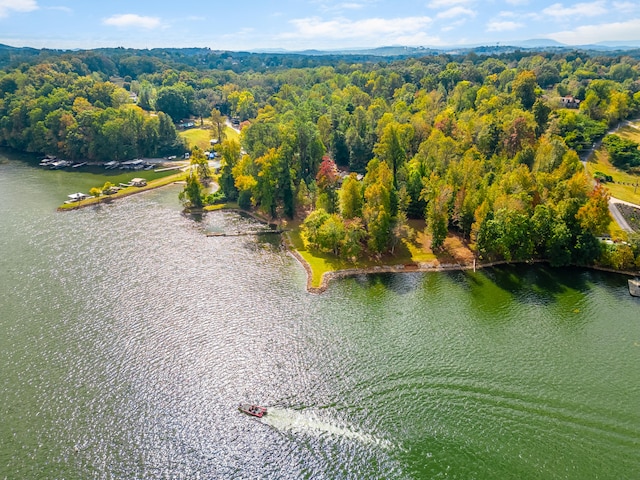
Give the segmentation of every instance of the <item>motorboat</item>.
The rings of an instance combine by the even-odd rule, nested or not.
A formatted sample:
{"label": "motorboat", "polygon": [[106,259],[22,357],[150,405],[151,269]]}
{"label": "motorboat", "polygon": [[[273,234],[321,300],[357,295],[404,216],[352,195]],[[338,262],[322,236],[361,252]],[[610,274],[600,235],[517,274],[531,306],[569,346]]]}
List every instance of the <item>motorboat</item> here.
{"label": "motorboat", "polygon": [[267,408],[262,406],[255,405],[249,404],[239,404],[238,410],[249,415],[260,418],[267,414]]}
{"label": "motorboat", "polygon": [[640,297],[640,278],[635,278],[637,279],[629,279],[628,282],[629,291],[632,296],[636,297]]}

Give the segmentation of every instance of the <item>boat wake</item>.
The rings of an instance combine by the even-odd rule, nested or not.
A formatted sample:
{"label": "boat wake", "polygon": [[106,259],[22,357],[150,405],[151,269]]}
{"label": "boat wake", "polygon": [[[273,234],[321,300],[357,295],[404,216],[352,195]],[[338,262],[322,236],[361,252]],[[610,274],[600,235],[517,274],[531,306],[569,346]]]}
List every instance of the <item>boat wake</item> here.
{"label": "boat wake", "polygon": [[285,408],[269,407],[268,414],[261,418],[261,422],[269,425],[277,430],[295,432],[308,434],[320,437],[325,436],[354,440],[367,445],[375,445],[387,448],[391,447],[391,443],[386,440],[379,439],[373,436],[353,429],[346,426],[342,426],[331,423],[324,420],[314,412],[305,411],[303,412]]}

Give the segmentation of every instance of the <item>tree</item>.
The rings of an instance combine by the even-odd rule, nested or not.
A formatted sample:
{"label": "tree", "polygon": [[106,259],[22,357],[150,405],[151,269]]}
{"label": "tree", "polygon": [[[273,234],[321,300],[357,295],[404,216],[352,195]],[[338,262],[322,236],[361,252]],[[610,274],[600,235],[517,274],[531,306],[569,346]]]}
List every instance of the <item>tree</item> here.
{"label": "tree", "polygon": [[259,169],[257,177],[257,183],[254,192],[254,197],[263,210],[273,218],[277,216],[276,207],[277,209],[278,179],[277,165],[280,159],[278,151],[274,149],[270,149],[265,155],[255,160],[255,162]]}
{"label": "tree", "polygon": [[191,109],[191,105],[193,94],[193,88],[181,83],[168,87],[163,87],[159,89],[156,101],[156,110],[161,111],[169,115],[174,122],[189,116]]}
{"label": "tree", "polygon": [[334,255],[338,256],[340,252],[340,248],[344,242],[346,231],[344,224],[340,216],[332,213],[320,227],[317,236],[317,242],[321,249],[332,252]]}
{"label": "tree", "polygon": [[341,257],[355,262],[361,252],[363,247],[362,242],[366,237],[367,234],[361,219],[356,217],[355,219],[345,222],[345,233],[343,242],[340,251]]}
{"label": "tree", "polygon": [[512,84],[512,90],[514,95],[521,103],[524,109],[528,110],[532,108],[536,100],[536,92],[537,82],[535,73],[531,71],[522,71],[514,80]]}
{"label": "tree", "polygon": [[234,139],[224,140],[219,146],[218,150],[221,156],[221,169],[219,181],[220,187],[227,198],[232,201],[238,198],[238,190],[235,184],[235,180],[233,174],[233,169],[240,159],[241,151],[241,147],[238,141]]}
{"label": "tree", "polygon": [[443,181],[438,179],[432,180],[433,184],[431,190],[427,189],[428,198],[426,215],[427,227],[432,237],[431,245],[433,250],[440,249],[443,245],[448,232],[449,213],[448,206],[452,196],[452,188]]}
{"label": "tree", "polygon": [[243,90],[241,91],[235,91],[228,95],[228,101],[231,103],[232,113],[240,119],[241,122],[255,117],[258,109],[257,104],[253,95],[249,90]]}
{"label": "tree", "polygon": [[198,209],[203,207],[203,188],[197,176],[193,171],[187,177],[185,186],[183,190],[179,195],[179,199],[185,208],[190,209]]}
{"label": "tree", "polygon": [[194,146],[191,151],[190,158],[190,164],[193,170],[195,167],[196,174],[200,183],[204,186],[208,186],[211,180],[211,174],[208,161],[204,153],[198,146]]}
{"label": "tree", "polygon": [[392,230],[391,249],[391,253],[394,254],[396,245],[405,239],[409,239],[413,237],[414,233],[413,229],[408,225],[406,213],[404,211],[400,210],[397,215],[394,222]]}
{"label": "tree", "polygon": [[623,138],[614,134],[609,134],[603,139],[603,143],[605,146],[613,164],[619,168],[626,168],[640,165],[640,155],[639,144],[631,140]]}
{"label": "tree", "polygon": [[393,179],[391,171],[386,162],[375,159],[370,161],[367,167],[367,174],[364,180],[365,189],[364,194],[363,217],[368,233],[368,246],[371,251],[378,254],[383,252],[388,248],[391,238],[392,214],[392,201]]}
{"label": "tree", "polygon": [[396,122],[392,122],[384,126],[380,140],[373,150],[379,158],[387,162],[392,169],[394,185],[397,189],[397,170],[406,162],[407,150],[414,133],[413,128],[410,124],[400,124]]}
{"label": "tree", "polygon": [[320,248],[319,237],[319,233],[322,226],[329,218],[331,216],[325,210],[320,208],[313,211],[306,217],[303,223],[302,228],[303,239],[313,248]]}
{"label": "tree", "polygon": [[225,136],[225,123],[224,118],[220,111],[214,108],[210,113],[210,119],[212,123],[213,127],[213,134],[219,144],[224,140]]}
{"label": "tree", "polygon": [[304,180],[300,180],[300,182],[297,191],[296,199],[296,203],[304,212],[314,205],[315,201],[310,190]]}
{"label": "tree", "polygon": [[576,217],[580,224],[583,230],[592,234],[597,235],[606,232],[611,222],[611,217],[609,211],[609,202],[610,196],[604,185],[597,184],[595,188],[589,193],[587,202],[578,210]]}
{"label": "tree", "polygon": [[535,121],[536,121],[536,135],[538,136],[542,135],[545,131],[547,126],[551,109],[542,99],[537,99],[534,104],[532,109]]}
{"label": "tree", "polygon": [[329,157],[325,156],[318,170],[316,177],[316,184],[318,188],[318,198],[317,203],[320,202],[320,208],[324,208],[328,213],[334,213],[337,209],[337,191],[339,176],[338,178],[337,168],[334,162]]}
{"label": "tree", "polygon": [[258,183],[254,175],[256,174],[256,166],[249,155],[244,155],[232,169],[232,173],[234,180],[234,184],[238,191],[238,203],[241,208],[246,209],[250,208],[252,204],[253,192]]}
{"label": "tree", "polygon": [[352,219],[355,217],[360,217],[362,214],[363,196],[362,185],[355,173],[352,173],[343,180],[342,186],[339,192],[340,202],[340,212],[345,219]]}

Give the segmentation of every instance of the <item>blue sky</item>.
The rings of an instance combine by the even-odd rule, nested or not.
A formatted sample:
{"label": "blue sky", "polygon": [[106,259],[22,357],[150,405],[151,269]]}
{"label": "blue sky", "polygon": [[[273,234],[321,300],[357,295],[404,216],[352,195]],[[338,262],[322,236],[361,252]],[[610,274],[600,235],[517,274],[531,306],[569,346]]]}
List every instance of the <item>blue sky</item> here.
{"label": "blue sky", "polygon": [[579,2],[520,0],[348,0],[299,0],[295,1],[219,0],[152,1],[146,0],[0,0],[0,43],[16,46],[59,48],[129,47],[136,48],[175,47],[209,47],[213,49],[244,50],[270,48],[280,48],[289,50],[355,48],[395,45],[422,46],[450,46],[470,44],[492,44],[536,38],[547,38],[574,45],[611,41],[640,41],[640,0],[602,0]]}

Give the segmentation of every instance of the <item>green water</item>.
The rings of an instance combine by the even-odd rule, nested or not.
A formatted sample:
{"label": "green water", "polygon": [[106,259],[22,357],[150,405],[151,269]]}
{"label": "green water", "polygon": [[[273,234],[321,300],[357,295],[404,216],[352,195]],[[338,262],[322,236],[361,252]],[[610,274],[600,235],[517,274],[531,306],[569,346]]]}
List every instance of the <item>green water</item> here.
{"label": "green water", "polygon": [[[95,176],[84,172],[46,172],[3,152],[0,179],[0,478],[285,478],[638,479],[640,455],[640,301],[629,296],[625,277],[585,270],[517,266],[473,272],[360,276],[334,282],[323,296],[308,295],[304,270],[280,247],[277,236],[206,238],[203,231],[255,230],[252,220],[217,211],[198,221],[181,215],[174,186],[123,199],[110,205],[62,213],[54,210],[68,194],[95,186]],[[252,419],[235,410],[239,402],[255,402],[273,407],[263,420]]]}

